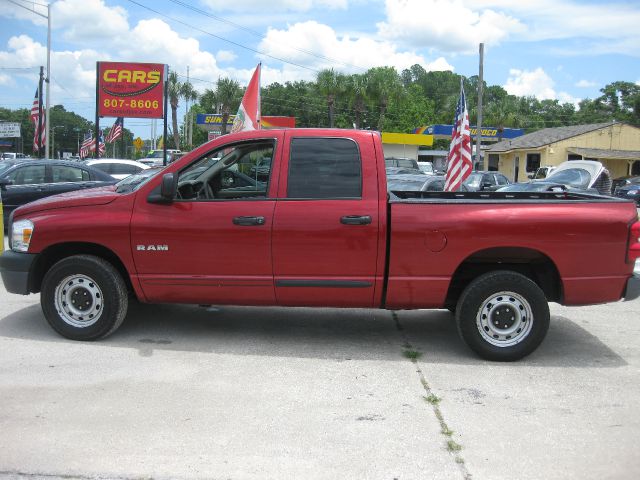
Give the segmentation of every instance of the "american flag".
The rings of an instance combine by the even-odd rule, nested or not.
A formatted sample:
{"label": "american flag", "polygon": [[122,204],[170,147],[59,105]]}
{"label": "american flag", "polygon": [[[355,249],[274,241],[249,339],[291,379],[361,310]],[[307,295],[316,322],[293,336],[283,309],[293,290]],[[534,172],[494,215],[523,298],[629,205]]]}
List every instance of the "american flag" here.
{"label": "american flag", "polygon": [[123,117],[118,117],[109,132],[105,140],[106,143],[112,143],[122,136]]}
{"label": "american flag", "polygon": [[[81,145],[79,154],[80,158],[88,157],[90,153],[95,152],[95,141],[92,136],[92,132],[87,132]],[[99,146],[98,157],[103,156],[106,150],[102,129],[99,134]]]}
{"label": "american flag", "polygon": [[40,101],[38,89],[36,89],[35,96],[31,111],[31,120],[34,124],[33,152],[38,152],[45,147],[46,139],[46,119],[45,112]]}
{"label": "american flag", "polygon": [[91,151],[95,150],[95,142],[93,141],[92,132],[87,132],[81,145],[79,154],[80,158],[84,158],[88,156]]}
{"label": "american flag", "polygon": [[459,100],[457,105],[449,153],[448,156],[446,177],[444,191],[457,191],[466,178],[470,175],[473,167],[471,155],[471,144],[469,120],[464,90],[461,82],[461,91]]}

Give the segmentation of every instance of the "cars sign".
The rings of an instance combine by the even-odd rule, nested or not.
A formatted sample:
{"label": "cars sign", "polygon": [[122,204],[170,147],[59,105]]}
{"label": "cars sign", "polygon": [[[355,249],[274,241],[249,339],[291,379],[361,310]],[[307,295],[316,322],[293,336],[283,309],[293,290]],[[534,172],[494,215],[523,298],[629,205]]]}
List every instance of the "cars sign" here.
{"label": "cars sign", "polygon": [[97,62],[98,110],[100,116],[114,117],[155,118],[163,118],[163,104],[164,84],[166,80],[167,70],[166,66],[162,64],[113,62]]}

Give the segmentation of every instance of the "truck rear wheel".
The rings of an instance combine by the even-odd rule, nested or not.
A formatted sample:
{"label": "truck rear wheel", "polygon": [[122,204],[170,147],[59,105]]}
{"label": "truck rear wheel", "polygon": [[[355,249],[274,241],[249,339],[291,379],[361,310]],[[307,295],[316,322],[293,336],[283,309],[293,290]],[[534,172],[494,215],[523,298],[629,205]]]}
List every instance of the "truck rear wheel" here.
{"label": "truck rear wheel", "polygon": [[109,263],[101,258],[89,255],[78,255],[63,259],[53,265],[44,277],[41,292],[41,306],[47,321],[57,333],[74,340],[92,340],[105,337],[114,332],[122,323],[126,315],[128,304],[127,288],[119,272]]}
{"label": "truck rear wheel", "polygon": [[463,292],[457,303],[456,318],[459,333],[464,342],[473,350],[482,357],[489,360],[506,361],[518,360],[532,353],[542,342],[549,328],[550,316],[548,304],[544,293],[533,281],[521,274],[509,271],[494,271],[483,275],[472,281]]}

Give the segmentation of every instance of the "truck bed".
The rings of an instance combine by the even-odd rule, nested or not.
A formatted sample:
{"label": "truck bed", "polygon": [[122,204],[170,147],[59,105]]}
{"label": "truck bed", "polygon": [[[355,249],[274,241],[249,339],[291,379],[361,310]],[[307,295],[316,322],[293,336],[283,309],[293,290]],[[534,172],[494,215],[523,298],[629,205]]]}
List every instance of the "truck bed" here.
{"label": "truck bed", "polygon": [[387,308],[439,308],[450,306],[450,299],[465,286],[467,280],[481,273],[486,266],[498,264],[539,278],[549,299],[565,305],[579,305],[617,301],[623,294],[628,276],[633,270],[634,262],[627,259],[628,227],[638,218],[634,203],[613,198],[586,194],[542,192],[492,193],[472,192],[392,192],[389,202],[390,228],[388,252],[389,271],[385,304]]}

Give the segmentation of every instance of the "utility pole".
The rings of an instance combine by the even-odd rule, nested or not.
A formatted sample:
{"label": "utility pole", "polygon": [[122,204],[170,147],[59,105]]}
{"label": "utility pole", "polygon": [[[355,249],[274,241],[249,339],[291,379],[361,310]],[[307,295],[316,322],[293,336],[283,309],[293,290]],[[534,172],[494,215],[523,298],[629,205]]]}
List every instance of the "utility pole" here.
{"label": "utility pole", "polygon": [[[482,136],[481,132],[482,128],[482,107],[483,85],[483,67],[484,47],[484,43],[479,43],[479,67],[478,90],[477,122],[476,145],[476,162],[481,161],[481,140]],[[482,170],[488,170],[488,159],[485,158],[482,164]]]}
{"label": "utility pole", "polygon": [[[44,79],[44,67],[40,66],[40,72],[38,92],[39,97],[38,100],[38,121],[37,134],[38,154],[38,158],[42,158],[43,145],[41,143],[42,133],[42,116],[43,112],[42,107],[42,90]],[[46,145],[48,145],[49,139],[49,135],[47,131],[46,138]],[[45,158],[47,155],[49,150],[45,150]]]}
{"label": "utility pole", "polygon": [[191,144],[191,117],[189,107],[189,103],[190,91],[188,90],[190,85],[189,70],[189,66],[187,66],[187,85],[185,89],[187,91],[186,100],[186,117],[187,123],[185,131],[185,140],[189,149]]}

